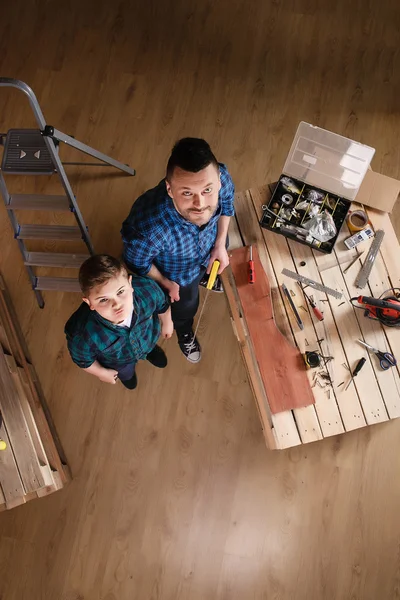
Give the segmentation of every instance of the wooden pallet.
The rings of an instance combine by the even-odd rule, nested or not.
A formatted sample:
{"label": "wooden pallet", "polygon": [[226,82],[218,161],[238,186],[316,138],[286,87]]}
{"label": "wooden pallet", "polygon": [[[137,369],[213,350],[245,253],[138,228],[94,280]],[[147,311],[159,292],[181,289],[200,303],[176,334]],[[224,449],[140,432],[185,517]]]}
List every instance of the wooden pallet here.
{"label": "wooden pallet", "polygon": [[33,368],[3,280],[0,274],[0,409],[4,420],[0,430],[0,436],[7,444],[6,450],[0,451],[0,510],[12,508],[35,498],[47,495],[62,488],[70,477],[64,456],[47,408],[45,404],[35,372]]}
{"label": "wooden pallet", "polygon": [[[353,283],[367,253],[344,275],[343,270],[370,242],[351,251],[344,246],[343,240],[350,235],[346,225],[342,228],[333,254],[325,255],[260,227],[259,223],[262,213],[262,205],[267,204],[272,190],[266,186],[237,194],[235,201],[236,220],[232,219],[230,234],[230,249],[251,244],[256,245],[261,262],[270,282],[276,324],[283,334],[303,352],[317,349],[322,355],[335,357],[327,366],[334,386],[322,387],[314,383],[314,370],[307,371],[315,399],[314,405],[271,415],[264,387],[261,381],[252,342],[238,302],[234,283],[229,267],[223,275],[223,281],[237,338],[239,342],[259,412],[267,446],[272,449],[283,449],[392,419],[400,416],[400,382],[399,367],[384,372],[380,369],[378,359],[355,341],[359,338],[382,350],[389,350],[400,359],[400,329],[386,328],[364,317],[363,311],[354,309],[348,299],[360,294]],[[388,214],[371,209],[367,211],[375,229],[384,229],[385,235],[381,249],[363,294],[378,297],[388,288],[400,286],[400,246]],[[312,289],[311,293],[324,313],[324,322],[317,321],[296,284],[281,273],[284,267],[344,293],[341,301]],[[279,287],[283,282],[295,293],[293,300],[300,312],[304,325],[303,332],[299,329],[291,312],[287,312]],[[343,383],[349,381],[349,372],[344,365],[352,369],[363,355],[367,361],[362,371],[345,392]],[[352,209],[360,208],[358,204],[353,204]]]}

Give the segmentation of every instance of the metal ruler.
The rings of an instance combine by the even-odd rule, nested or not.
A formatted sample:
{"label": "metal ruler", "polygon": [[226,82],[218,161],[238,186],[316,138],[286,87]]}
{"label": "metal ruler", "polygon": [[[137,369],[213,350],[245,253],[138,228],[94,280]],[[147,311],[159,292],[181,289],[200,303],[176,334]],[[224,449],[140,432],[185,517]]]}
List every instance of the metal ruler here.
{"label": "metal ruler", "polygon": [[284,268],[282,271],[282,275],[283,274],[297,281],[298,281],[307,286],[309,286],[317,290],[333,296],[337,299],[342,299],[342,293],[335,290],[331,288],[325,286],[315,281],[310,279]]}
{"label": "metal ruler", "polygon": [[357,288],[361,289],[365,287],[368,281],[368,279],[377,256],[382,242],[385,234],[384,230],[377,230],[374,238],[368,252],[367,256],[361,269],[357,277],[355,284]]}

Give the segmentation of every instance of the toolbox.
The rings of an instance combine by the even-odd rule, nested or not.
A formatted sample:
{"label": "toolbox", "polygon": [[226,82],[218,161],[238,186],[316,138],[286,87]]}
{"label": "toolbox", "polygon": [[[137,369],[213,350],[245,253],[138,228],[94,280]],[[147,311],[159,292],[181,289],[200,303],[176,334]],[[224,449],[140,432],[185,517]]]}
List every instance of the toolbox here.
{"label": "toolbox", "polygon": [[355,198],[375,152],[375,149],[302,121],[298,128],[282,172],[269,203],[263,207],[263,215],[260,222],[261,226],[325,253],[331,253],[340,230],[346,218],[351,203]]}

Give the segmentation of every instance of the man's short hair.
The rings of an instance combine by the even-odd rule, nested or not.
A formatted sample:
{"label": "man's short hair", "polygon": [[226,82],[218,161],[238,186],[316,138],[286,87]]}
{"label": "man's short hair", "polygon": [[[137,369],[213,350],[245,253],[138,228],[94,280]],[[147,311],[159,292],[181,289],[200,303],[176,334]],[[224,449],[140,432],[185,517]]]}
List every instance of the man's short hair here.
{"label": "man's short hair", "polygon": [[169,182],[171,178],[174,170],[177,167],[189,172],[196,173],[213,163],[218,171],[219,167],[217,160],[212,151],[209,145],[204,139],[187,137],[180,140],[173,147],[167,166],[166,177]]}
{"label": "man's short hair", "polygon": [[123,272],[128,278],[128,274],[125,266],[121,261],[109,255],[103,254],[100,254],[89,257],[81,266],[79,272],[79,282],[83,295],[87,298],[92,289],[97,286],[105,283],[111,279],[118,276]]}

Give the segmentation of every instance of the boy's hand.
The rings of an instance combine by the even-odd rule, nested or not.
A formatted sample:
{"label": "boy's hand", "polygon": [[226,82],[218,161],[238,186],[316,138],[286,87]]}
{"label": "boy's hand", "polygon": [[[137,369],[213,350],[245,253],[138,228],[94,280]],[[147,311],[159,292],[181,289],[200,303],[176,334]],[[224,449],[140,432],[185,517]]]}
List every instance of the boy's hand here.
{"label": "boy's hand", "polygon": [[163,284],[163,285],[168,292],[170,297],[171,303],[180,300],[180,296],[179,293],[180,287],[177,283],[170,280],[166,280]]}
{"label": "boy's hand", "polygon": [[104,371],[98,377],[101,381],[107,383],[112,384],[116,384],[116,383],[118,376],[118,371],[117,371],[113,369],[104,369]]}
{"label": "boy's hand", "polygon": [[161,332],[161,336],[165,339],[170,339],[173,333],[174,327],[171,317],[166,323],[162,323]]}

